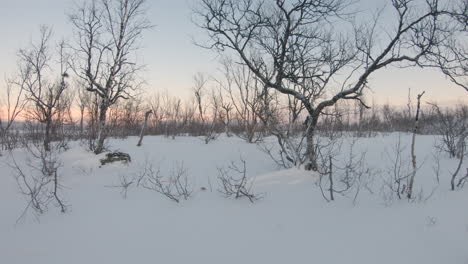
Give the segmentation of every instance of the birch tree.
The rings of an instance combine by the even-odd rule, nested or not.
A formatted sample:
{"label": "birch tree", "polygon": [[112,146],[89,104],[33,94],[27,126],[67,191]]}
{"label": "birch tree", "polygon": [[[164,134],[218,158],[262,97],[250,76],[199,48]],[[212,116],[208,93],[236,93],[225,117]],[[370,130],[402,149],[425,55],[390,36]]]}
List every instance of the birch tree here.
{"label": "birch tree", "polygon": [[300,101],[308,114],[307,123],[305,130],[308,161],[306,165],[306,169],[317,170],[317,154],[314,147],[316,126],[322,113],[329,107],[341,100],[356,100],[364,106],[368,107],[361,99],[372,75],[390,66],[404,67],[415,66],[440,66],[430,60],[429,55],[435,58],[440,58],[441,49],[446,43],[447,36],[456,30],[447,22],[461,12],[452,11],[457,8],[456,1],[451,2],[452,7],[443,6],[438,0],[422,1],[400,0],[391,0],[392,21],[382,21],[379,14],[361,24],[358,18],[349,13],[351,1],[343,0],[277,0],[273,1],[251,0],[201,0],[195,10],[195,23],[207,33],[208,41],[199,45],[224,53],[235,54],[237,62],[246,66],[263,84],[269,90],[274,90],[293,97]]}
{"label": "birch tree", "polygon": [[[59,56],[59,70],[53,64],[54,57],[54,52],[50,44],[53,30],[43,25],[40,30],[40,37],[38,43],[32,43],[27,47],[19,50],[18,54],[19,60],[19,76],[16,84],[19,85],[24,92],[28,105],[28,113],[30,118],[44,124],[44,133],[43,146],[45,151],[51,151],[50,144],[52,137],[51,133],[54,119],[60,111],[59,106],[61,98],[68,86],[66,79],[68,76],[67,69],[66,56],[64,52],[65,47],[65,43],[61,42],[58,48]],[[54,76],[59,78],[54,80]]]}
{"label": "birch tree", "polygon": [[97,142],[94,151],[97,155],[104,150],[104,141],[106,137],[106,120],[109,107],[121,99],[128,99],[140,84],[138,73],[142,68],[136,61],[135,53],[138,49],[138,43],[144,32],[152,26],[147,18],[145,0],[94,0],[84,2],[71,13],[70,20],[74,27],[75,31],[76,42],[74,46],[75,57],[71,66],[77,76],[86,83],[85,89],[96,94],[100,98]]}

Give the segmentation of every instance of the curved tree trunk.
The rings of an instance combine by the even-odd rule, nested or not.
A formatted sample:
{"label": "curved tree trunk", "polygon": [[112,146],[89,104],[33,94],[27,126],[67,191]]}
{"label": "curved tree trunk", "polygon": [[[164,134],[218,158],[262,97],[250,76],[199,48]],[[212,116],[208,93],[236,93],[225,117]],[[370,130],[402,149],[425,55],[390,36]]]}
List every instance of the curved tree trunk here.
{"label": "curved tree trunk", "polygon": [[144,136],[145,128],[146,130],[148,120],[150,115],[152,114],[152,110],[150,110],[145,113],[145,117],[144,122],[142,126],[142,129],[141,129],[139,141],[138,140],[137,146],[141,146],[142,145],[142,141]]}

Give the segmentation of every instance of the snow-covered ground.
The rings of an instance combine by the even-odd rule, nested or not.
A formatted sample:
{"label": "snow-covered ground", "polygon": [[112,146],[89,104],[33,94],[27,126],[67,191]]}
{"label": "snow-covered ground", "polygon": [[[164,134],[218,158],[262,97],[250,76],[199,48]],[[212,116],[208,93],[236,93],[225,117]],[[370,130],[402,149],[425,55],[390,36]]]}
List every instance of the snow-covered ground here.
{"label": "snow-covered ground", "polygon": [[[275,163],[254,144],[248,144],[240,139],[222,137],[208,144],[197,138],[179,137],[174,140],[162,137],[145,137],[143,147],[136,148],[136,137],[123,140],[112,139],[109,143],[111,149],[129,153],[133,159],[129,165],[113,164],[100,167],[97,157],[75,142],[71,149],[61,154],[63,185],[62,195],[71,207],[68,213],[60,214],[56,208],[52,208],[37,220],[29,215],[17,224],[15,222],[27,201],[20,195],[8,163],[12,161],[8,154],[0,158],[0,263],[10,264],[97,263],[350,263],[370,264],[381,263],[468,264],[468,187],[454,192],[449,191],[449,173],[455,169],[457,160],[441,156],[440,184],[435,180],[433,156],[435,136],[418,136],[417,147],[418,159],[422,166],[418,172],[415,185],[418,191],[424,185],[424,196],[435,190],[429,200],[409,203],[405,200],[389,203],[382,198],[380,183],[390,159],[387,155],[398,137],[397,133],[384,136],[357,139],[355,152],[367,151],[367,162],[375,172],[372,193],[362,190],[355,204],[352,197],[336,196],[336,202],[326,203],[317,185],[318,175],[298,169],[279,170]],[[155,192],[131,186],[124,200],[119,189],[110,187],[118,184],[121,176],[133,177],[147,161],[160,166],[163,174],[176,164],[183,164],[187,169],[195,191],[191,199],[176,203]],[[241,156],[246,162],[249,177],[254,180],[254,192],[262,194],[264,198],[253,204],[246,199],[227,199],[218,192],[217,167],[226,167],[232,161],[238,161]],[[17,160],[24,157],[24,150],[16,150],[12,153]],[[410,135],[402,135],[404,144],[409,146]],[[343,146],[340,153],[344,158],[349,148]],[[408,146],[404,154],[409,156]],[[465,164],[461,173],[467,170]]]}

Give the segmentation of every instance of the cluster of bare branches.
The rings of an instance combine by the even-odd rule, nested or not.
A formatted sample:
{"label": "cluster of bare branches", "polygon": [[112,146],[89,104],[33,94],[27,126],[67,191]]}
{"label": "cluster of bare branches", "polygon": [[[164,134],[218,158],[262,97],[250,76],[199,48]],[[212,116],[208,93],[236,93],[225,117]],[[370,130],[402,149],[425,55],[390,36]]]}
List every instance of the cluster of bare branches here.
{"label": "cluster of bare branches", "polygon": [[193,195],[193,187],[188,178],[188,171],[183,163],[176,163],[171,170],[168,177],[165,177],[161,172],[159,167],[156,168],[152,163],[147,162],[141,172],[136,177],[136,179],[129,184],[135,182],[137,186],[141,186],[146,189],[154,191],[159,193],[171,200],[178,203],[182,200],[187,200]]}
{"label": "cluster of bare branches", "polygon": [[200,124],[200,128],[199,132],[203,137],[206,144],[216,139],[219,135],[218,131],[216,131],[217,126],[219,129],[221,122],[221,115],[222,99],[220,94],[214,89],[212,89],[207,100],[206,96],[208,92],[207,87],[208,80],[206,76],[200,73],[194,76],[194,97],[196,104],[196,108],[198,113],[193,116],[197,116],[194,121],[196,121]]}
{"label": "cluster of bare branches", "polygon": [[217,82],[224,92],[226,99],[229,103],[230,109],[232,109],[232,115],[235,123],[238,129],[234,130],[235,134],[249,143],[255,143],[261,140],[262,135],[261,131],[262,127],[261,115],[264,107],[263,94],[263,84],[244,66],[238,65],[231,59],[225,57],[222,61],[222,72],[223,78],[217,80]]}
{"label": "cluster of bare branches", "polygon": [[6,80],[6,87],[4,93],[5,96],[0,98],[0,155],[3,150],[11,150],[18,146],[18,141],[19,135],[14,133],[13,130],[15,127],[15,122],[24,109],[25,103],[23,91],[20,87],[15,86],[11,80]]}
{"label": "cluster of bare branches", "polygon": [[343,142],[335,140],[332,140],[328,145],[317,150],[319,154],[320,159],[318,171],[320,175],[317,183],[321,191],[323,198],[328,202],[336,200],[336,194],[353,198],[353,203],[356,203],[362,190],[365,190],[372,194],[373,192],[372,184],[374,171],[366,165],[366,152],[355,153],[355,146],[358,141],[354,139],[349,145],[349,156],[344,158],[341,162],[337,159],[338,153],[342,146]]}
{"label": "cluster of bare branches", "polygon": [[436,103],[431,103],[431,105],[435,114],[435,121],[433,126],[435,134],[441,135],[441,142],[437,147],[448,153],[451,158],[460,158],[465,153],[463,153],[466,146],[466,140],[468,136],[468,106],[460,105],[453,109],[441,109]]}
{"label": "cluster of bare branches", "polygon": [[56,151],[46,151],[42,145],[32,145],[27,147],[27,151],[28,156],[24,164],[20,163],[12,156],[12,163],[11,168],[13,169],[15,178],[21,194],[25,196],[28,203],[18,219],[21,220],[28,212],[31,208],[36,216],[45,213],[51,203],[55,203],[62,213],[66,212],[68,207],[59,194],[63,187],[61,183],[61,175],[58,171],[62,166],[58,158]]}
{"label": "cluster of bare branches", "polygon": [[[241,166],[233,162],[226,168],[218,168],[218,178],[220,187],[219,187],[218,191],[226,197],[233,197],[237,199],[245,197],[252,203],[262,198],[262,196],[258,194],[253,193],[252,189],[253,185],[253,181],[249,180],[247,177],[247,171],[246,162],[241,156],[240,160]],[[238,174],[238,176],[231,176],[232,172]]]}
{"label": "cluster of bare branches", "polygon": [[403,198],[406,191],[406,185],[405,183],[412,173],[409,168],[409,163],[404,154],[406,149],[406,147],[402,145],[401,139],[401,135],[399,135],[392,152],[386,151],[387,158],[391,161],[391,166],[388,167],[386,171],[388,178],[387,180],[384,180],[384,184],[383,188],[389,189],[389,193],[386,192],[386,190],[381,190],[387,200],[389,201],[393,200],[394,194],[399,199]]}
{"label": "cluster of bare branches", "polygon": [[[434,188],[429,194],[425,194],[423,189],[421,187],[418,192],[415,192],[414,183],[414,179],[417,173],[423,164],[416,165],[415,156],[413,147],[414,141],[412,141],[410,150],[408,150],[408,146],[404,145],[401,139],[400,133],[392,149],[385,152],[386,157],[390,162],[383,172],[382,177],[383,182],[380,191],[385,203],[390,204],[396,199],[400,200],[402,199],[406,199],[411,202],[416,201],[427,201],[433,194],[435,190]],[[441,170],[436,163],[436,178]]]}
{"label": "cluster of bare branches", "polygon": [[126,199],[127,197],[128,191],[131,186],[134,185],[135,181],[129,177],[125,175],[121,174],[120,176],[119,174],[119,183],[114,185],[107,186],[105,187],[114,188],[118,188],[120,189],[120,193],[123,199]]}

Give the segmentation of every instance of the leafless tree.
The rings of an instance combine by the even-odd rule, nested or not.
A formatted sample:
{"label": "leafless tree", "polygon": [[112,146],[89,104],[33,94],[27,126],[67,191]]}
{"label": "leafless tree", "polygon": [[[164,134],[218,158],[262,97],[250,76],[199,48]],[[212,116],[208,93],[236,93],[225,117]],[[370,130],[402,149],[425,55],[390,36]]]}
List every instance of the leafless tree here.
{"label": "leafless tree", "polygon": [[145,116],[143,124],[141,130],[139,140],[137,144],[137,146],[141,146],[146,127],[147,127],[148,120],[150,115],[153,113],[152,110],[149,110],[145,112]]}
{"label": "leafless tree", "polygon": [[25,90],[21,89],[22,85],[16,85],[14,81],[6,80],[5,97],[0,98],[0,155],[2,150],[10,150],[15,147],[15,143],[12,138],[11,130],[15,122],[24,109],[25,104],[27,100],[24,100],[24,91]]}
{"label": "leafless tree", "polygon": [[202,127],[205,123],[205,119],[206,111],[207,104],[204,103],[204,99],[206,87],[205,87],[208,81],[207,79],[202,73],[198,73],[198,74],[194,76],[194,87],[193,87],[195,99],[197,104],[198,111],[199,121],[202,125]]}
{"label": "leafless tree", "polygon": [[468,107],[463,105],[458,106],[453,110],[447,109],[443,110],[435,103],[429,103],[435,113],[436,118],[432,124],[433,129],[436,134],[441,135],[441,144],[437,147],[448,153],[451,158],[455,157],[460,158],[462,149],[466,143],[466,139],[468,136],[467,127],[468,123]]}
{"label": "leafless tree", "polygon": [[225,92],[234,111],[234,115],[237,125],[241,129],[235,134],[244,139],[249,143],[255,143],[261,139],[261,134],[258,132],[262,122],[258,116],[262,111],[263,104],[261,95],[263,88],[259,80],[251,73],[247,67],[234,63],[231,59],[225,58],[222,63],[223,80],[218,80],[218,82]]}
{"label": "leafless tree", "polygon": [[224,127],[224,131],[227,137],[231,137],[232,136],[231,132],[232,128],[231,129],[232,123],[232,113],[233,107],[232,103],[225,99],[225,97],[221,91],[219,93],[220,106],[219,119],[221,123],[223,123]]}
{"label": "leafless tree", "polygon": [[[364,26],[354,23],[348,24],[344,20],[349,14],[350,1],[340,0],[329,1],[321,0],[299,0],[289,1],[279,0],[266,2],[258,0],[202,0],[196,12],[195,20],[198,26],[207,31],[210,41],[201,46],[214,49],[223,53],[229,50],[235,52],[240,63],[246,66],[266,87],[294,97],[302,103],[308,114],[306,130],[307,138],[308,169],[317,170],[314,136],[317,123],[324,110],[339,101],[348,99],[357,100],[367,107],[364,102],[360,99],[372,74],[391,65],[402,67],[418,65],[423,67],[429,55],[437,54],[445,33],[453,31],[445,21],[452,18],[452,10],[446,9],[437,0],[429,1],[419,5],[409,0],[391,0],[392,7],[396,16],[394,29],[383,31],[388,35],[382,36],[376,29],[381,25],[380,16],[376,15],[374,20]],[[342,79],[337,76],[347,76]]]}
{"label": "leafless tree", "polygon": [[221,95],[214,89],[212,89],[211,92],[210,96],[211,98],[209,106],[211,106],[211,112],[210,114],[211,116],[206,125],[206,127],[204,133],[204,140],[206,144],[207,144],[213,140],[217,139],[219,135],[218,131],[217,127],[218,128],[220,123],[221,103]]}
{"label": "leafless tree", "polygon": [[413,132],[412,136],[411,151],[412,169],[412,173],[410,177],[409,178],[408,184],[407,197],[408,199],[412,199],[413,191],[414,180],[415,180],[417,169],[417,160],[415,152],[416,136],[417,133],[419,133],[419,122],[420,114],[421,98],[424,94],[426,92],[423,92],[417,96],[417,99],[416,114]]}
{"label": "leafless tree", "polygon": [[161,129],[162,123],[162,121],[164,117],[164,112],[162,106],[160,93],[156,93],[149,97],[148,105],[149,105],[151,109],[153,114],[151,119],[150,126],[153,130],[153,133],[157,132],[154,130],[158,129]]}
{"label": "leafless tree", "polygon": [[71,64],[74,72],[86,85],[86,90],[95,93],[99,98],[98,140],[94,150],[97,155],[104,150],[104,141],[106,137],[106,121],[108,109],[120,99],[127,99],[131,96],[133,91],[139,87],[138,72],[142,69],[135,61],[133,56],[138,47],[138,42],[141,38],[144,31],[152,27],[146,16],[145,0],[98,0],[84,2],[71,13],[70,19],[75,29],[76,43],[74,47],[75,55]]}
{"label": "leafless tree", "polygon": [[94,95],[90,92],[80,87],[82,84],[78,81],[76,85],[75,84],[77,94],[77,98],[76,103],[80,114],[79,121],[79,134],[81,139],[84,137],[85,133],[85,119],[87,114],[88,116],[88,125],[91,125],[92,121],[90,120],[94,119],[92,115],[88,115],[94,111],[86,110],[92,108],[91,106],[93,102],[92,95]]}
{"label": "leafless tree", "polygon": [[[27,102],[28,100],[29,117],[44,124],[45,128],[43,144],[46,151],[50,151],[51,134],[54,118],[60,112],[59,104],[62,100],[62,96],[68,87],[66,80],[68,76],[67,69],[67,60],[65,52],[64,54],[65,43],[61,42],[59,46],[59,59],[60,63],[59,68],[60,74],[57,74],[52,65],[54,55],[51,50],[50,44],[52,33],[50,28],[43,26],[40,30],[40,37],[39,42],[30,44],[30,46],[19,51],[19,79],[17,83],[24,91]],[[58,81],[50,79],[51,75],[60,76]]]}

